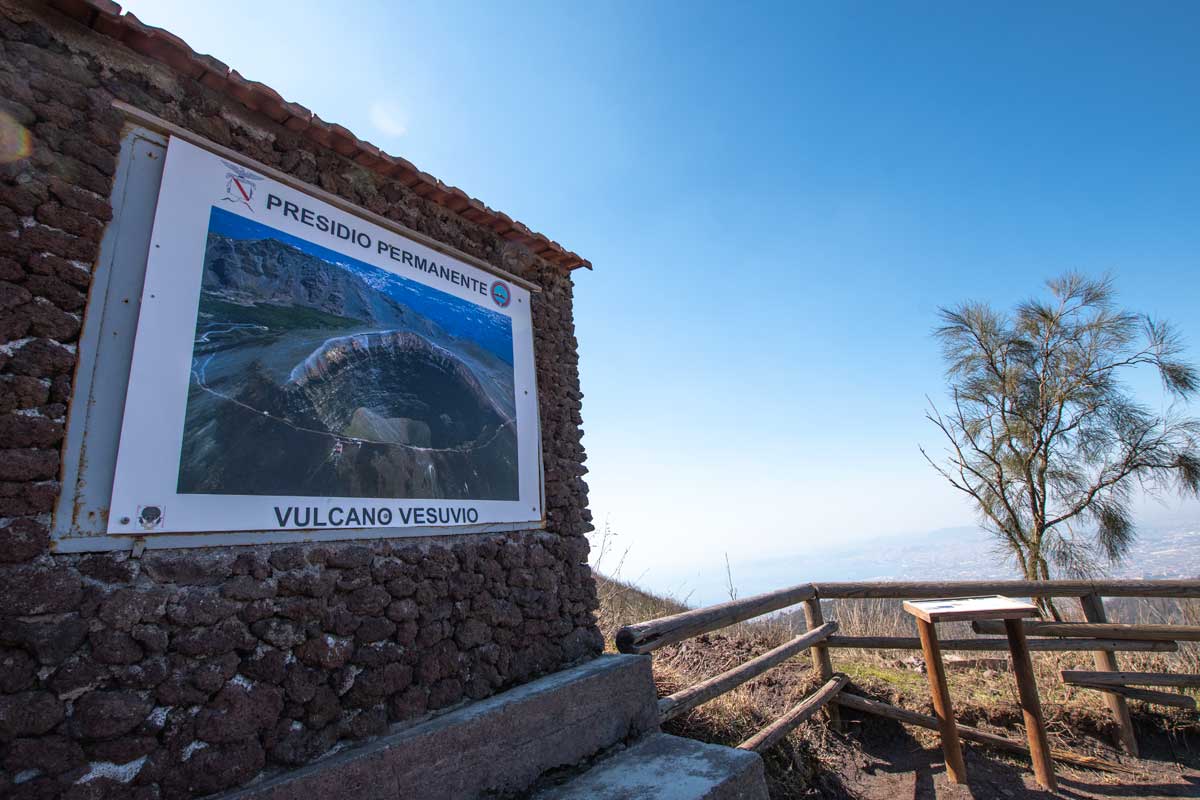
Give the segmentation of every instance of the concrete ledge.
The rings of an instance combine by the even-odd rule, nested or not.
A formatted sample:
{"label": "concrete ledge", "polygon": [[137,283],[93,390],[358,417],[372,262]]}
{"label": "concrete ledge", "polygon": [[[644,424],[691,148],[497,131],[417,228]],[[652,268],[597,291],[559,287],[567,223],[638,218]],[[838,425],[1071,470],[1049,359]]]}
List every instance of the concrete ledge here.
{"label": "concrete ledge", "polygon": [[341,752],[320,761],[220,797],[226,800],[293,800],[299,798],[386,800],[408,797],[456,799],[524,791],[546,770],[578,762],[615,743],[657,729],[657,700],[648,656],[605,655],[579,666],[550,675],[444,715]]}
{"label": "concrete ledge", "polygon": [[596,764],[593,768],[563,785],[537,793],[533,800],[768,800],[762,759],[755,753],[659,733],[648,736],[622,752]]}

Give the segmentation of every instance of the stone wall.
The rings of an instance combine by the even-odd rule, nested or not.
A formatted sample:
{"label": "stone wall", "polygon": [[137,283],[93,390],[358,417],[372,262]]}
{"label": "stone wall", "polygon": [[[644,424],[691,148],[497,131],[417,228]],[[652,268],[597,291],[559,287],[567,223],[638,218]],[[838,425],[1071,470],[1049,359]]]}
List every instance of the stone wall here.
{"label": "stone wall", "polygon": [[[0,0],[0,112],[31,133],[32,154],[0,166],[0,797],[193,797],[245,783],[262,772],[304,763],[333,748],[472,698],[480,698],[599,652],[602,644],[594,622],[596,595],[586,561],[589,529],[570,275],[515,244],[250,111],[235,101],[35,4]],[[52,554],[47,530],[60,487],[61,447],[91,270],[106,223],[123,121],[110,105],[117,98],[540,284],[533,303],[548,529],[478,536],[145,552],[144,556]]]}

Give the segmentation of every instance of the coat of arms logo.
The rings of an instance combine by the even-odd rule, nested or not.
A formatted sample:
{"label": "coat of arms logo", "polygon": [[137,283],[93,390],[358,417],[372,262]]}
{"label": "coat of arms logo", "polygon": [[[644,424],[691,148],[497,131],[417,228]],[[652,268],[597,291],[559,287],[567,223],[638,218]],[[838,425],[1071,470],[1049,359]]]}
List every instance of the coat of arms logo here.
{"label": "coat of arms logo", "polygon": [[225,202],[243,205],[253,213],[253,209],[250,203],[257,187],[257,182],[264,177],[237,164],[221,160],[228,170],[226,174],[226,196],[221,199]]}

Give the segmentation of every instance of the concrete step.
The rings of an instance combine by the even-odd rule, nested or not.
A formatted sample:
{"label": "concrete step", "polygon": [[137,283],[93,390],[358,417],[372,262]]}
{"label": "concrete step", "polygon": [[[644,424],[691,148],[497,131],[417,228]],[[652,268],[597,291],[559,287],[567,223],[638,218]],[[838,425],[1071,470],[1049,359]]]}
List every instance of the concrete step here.
{"label": "concrete step", "polygon": [[542,790],[533,796],[533,800],[768,800],[762,759],[755,753],[659,733],[654,733],[644,737],[632,746],[599,762],[586,772],[559,786]]}
{"label": "concrete step", "polygon": [[605,655],[574,668],[564,670],[409,727],[400,729],[295,770],[274,776],[239,791],[223,795],[224,800],[292,800],[296,798],[370,800],[417,798],[424,800],[460,800],[487,795],[515,795],[526,791],[543,772],[581,762],[617,743],[657,730],[657,703],[649,656]]}

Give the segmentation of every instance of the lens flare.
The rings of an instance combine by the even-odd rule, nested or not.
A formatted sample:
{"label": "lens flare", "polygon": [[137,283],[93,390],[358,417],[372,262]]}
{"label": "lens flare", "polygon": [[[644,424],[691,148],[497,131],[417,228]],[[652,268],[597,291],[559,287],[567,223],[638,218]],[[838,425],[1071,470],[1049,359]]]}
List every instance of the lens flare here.
{"label": "lens flare", "polygon": [[0,163],[10,163],[28,157],[32,154],[32,138],[30,132],[10,115],[0,111]]}

